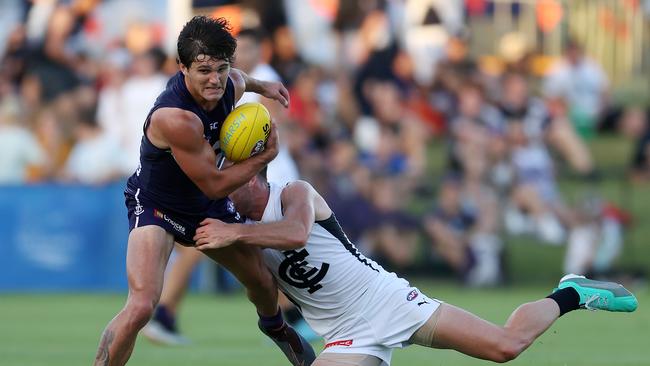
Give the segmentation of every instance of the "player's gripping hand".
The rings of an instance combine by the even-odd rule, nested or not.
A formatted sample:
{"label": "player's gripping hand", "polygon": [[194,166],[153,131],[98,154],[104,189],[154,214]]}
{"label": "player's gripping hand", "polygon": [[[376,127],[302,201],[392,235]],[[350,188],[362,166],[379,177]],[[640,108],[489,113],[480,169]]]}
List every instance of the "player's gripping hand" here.
{"label": "player's gripping hand", "polygon": [[259,94],[260,94],[267,98],[276,100],[280,103],[287,109],[289,105],[289,93],[282,83],[278,82],[265,81],[261,83],[262,88]]}
{"label": "player's gripping hand", "polygon": [[241,225],[233,224],[227,224],[219,220],[207,218],[202,221],[193,238],[195,242],[195,247],[199,250],[216,249],[226,247],[236,242],[238,235],[238,227]]}
{"label": "player's gripping hand", "polygon": [[277,124],[271,119],[271,130],[266,142],[265,147],[258,155],[264,159],[265,163],[269,163],[278,155],[279,149],[279,138],[277,130]]}

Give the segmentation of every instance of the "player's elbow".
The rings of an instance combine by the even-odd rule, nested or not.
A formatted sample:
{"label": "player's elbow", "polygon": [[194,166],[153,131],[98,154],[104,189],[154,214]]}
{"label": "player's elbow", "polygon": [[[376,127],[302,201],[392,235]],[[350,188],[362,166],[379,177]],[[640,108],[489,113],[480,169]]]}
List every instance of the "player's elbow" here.
{"label": "player's elbow", "polygon": [[287,249],[291,250],[295,249],[299,249],[303,248],[306,244],[306,238],[298,237],[292,237],[291,239],[287,241]]}
{"label": "player's elbow", "polygon": [[306,244],[309,236],[309,232],[306,231],[306,230],[298,229],[293,232],[287,243],[288,248],[286,249],[298,249],[303,248]]}

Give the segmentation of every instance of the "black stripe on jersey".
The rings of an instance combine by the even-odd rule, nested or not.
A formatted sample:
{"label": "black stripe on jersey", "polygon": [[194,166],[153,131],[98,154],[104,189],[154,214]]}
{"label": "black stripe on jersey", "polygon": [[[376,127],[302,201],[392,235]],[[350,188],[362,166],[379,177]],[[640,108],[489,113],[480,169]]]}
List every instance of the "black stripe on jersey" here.
{"label": "black stripe on jersey", "polygon": [[380,271],[373,267],[371,263],[368,262],[366,258],[361,258],[361,254],[356,247],[352,244],[343,231],[341,227],[333,212],[332,215],[327,219],[315,222],[322,227],[332,235],[338,239],[348,251],[362,263],[378,273]]}

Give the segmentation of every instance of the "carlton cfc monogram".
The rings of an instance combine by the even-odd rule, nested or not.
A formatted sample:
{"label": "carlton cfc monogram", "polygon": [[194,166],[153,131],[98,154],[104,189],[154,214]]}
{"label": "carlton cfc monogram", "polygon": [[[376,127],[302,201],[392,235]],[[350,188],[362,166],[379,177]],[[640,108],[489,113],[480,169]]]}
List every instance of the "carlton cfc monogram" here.
{"label": "carlton cfc monogram", "polygon": [[320,269],[313,267],[309,268],[305,259],[309,254],[308,250],[303,249],[299,251],[291,250],[282,252],[286,258],[279,264],[279,275],[283,281],[296,288],[307,288],[310,294],[315,292],[323,287],[319,283],[327,273],[329,267],[329,263],[323,263]]}

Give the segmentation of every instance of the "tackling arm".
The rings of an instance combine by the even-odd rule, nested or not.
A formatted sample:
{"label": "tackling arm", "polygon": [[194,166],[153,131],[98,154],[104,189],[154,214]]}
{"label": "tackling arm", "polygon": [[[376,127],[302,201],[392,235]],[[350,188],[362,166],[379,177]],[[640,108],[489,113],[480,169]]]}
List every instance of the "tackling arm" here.
{"label": "tackling arm", "polygon": [[226,224],[220,221],[212,219],[207,219],[203,221],[194,239],[199,250],[225,247],[234,243],[253,245],[280,250],[289,250],[304,247],[311,232],[312,227],[316,217],[316,212],[319,198],[323,200],[307,182],[298,181],[290,184],[284,188],[281,197],[284,209],[284,217],[280,221],[250,225],[244,224]]}

